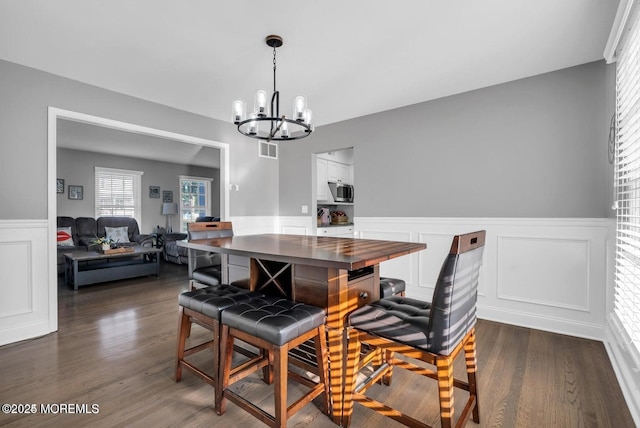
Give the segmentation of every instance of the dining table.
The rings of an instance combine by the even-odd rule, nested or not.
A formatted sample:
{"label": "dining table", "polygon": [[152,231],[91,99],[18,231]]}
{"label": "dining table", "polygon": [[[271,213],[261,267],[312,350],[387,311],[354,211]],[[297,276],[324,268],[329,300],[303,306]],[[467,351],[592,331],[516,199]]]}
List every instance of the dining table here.
{"label": "dining table", "polygon": [[251,290],[285,296],[292,300],[325,308],[327,318],[326,322],[329,354],[329,377],[331,392],[331,403],[330,416],[336,425],[342,425],[344,401],[348,314],[362,306],[380,299],[380,263],[427,249],[425,243],[322,236],[275,234],[257,234],[227,237],[178,241],[178,245],[187,248],[189,252],[205,251],[222,254],[222,282],[229,282],[227,265],[229,256],[239,256],[248,258],[249,274],[248,286]]}

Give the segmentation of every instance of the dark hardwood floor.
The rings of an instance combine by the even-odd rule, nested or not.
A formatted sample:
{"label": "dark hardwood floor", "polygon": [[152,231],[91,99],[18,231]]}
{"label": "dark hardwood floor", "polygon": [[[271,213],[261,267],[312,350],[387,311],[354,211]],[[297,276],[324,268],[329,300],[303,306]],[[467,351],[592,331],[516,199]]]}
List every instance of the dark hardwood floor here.
{"label": "dark hardwood floor", "polygon": [[[37,339],[0,347],[0,403],[36,404],[37,414],[0,414],[0,426],[23,427],[135,427],[216,426],[245,427],[264,426],[229,402],[225,416],[217,416],[213,409],[213,388],[186,372],[181,383],[173,382],[177,323],[177,294],[186,289],[186,266],[163,264],[161,277],[148,277],[89,286],[74,292],[61,284],[59,288],[59,331]],[[602,343],[480,320],[477,327],[481,427],[634,427],[633,423]],[[369,394],[439,427],[437,393],[435,382],[396,369],[391,387],[374,385]],[[291,427],[336,427],[311,403],[289,421]],[[394,427],[400,425],[360,406],[356,406],[353,427]],[[245,394],[269,408],[273,390],[256,377],[254,381],[239,386]],[[75,409],[94,413],[63,414],[61,410],[68,403],[88,406]],[[205,330],[194,325],[192,338],[196,340],[208,337]],[[50,405],[49,410],[59,413],[41,414],[41,405]],[[292,382],[290,396],[294,398],[298,387]],[[464,376],[463,364],[458,364],[458,376]],[[456,402],[464,403],[462,394]]]}

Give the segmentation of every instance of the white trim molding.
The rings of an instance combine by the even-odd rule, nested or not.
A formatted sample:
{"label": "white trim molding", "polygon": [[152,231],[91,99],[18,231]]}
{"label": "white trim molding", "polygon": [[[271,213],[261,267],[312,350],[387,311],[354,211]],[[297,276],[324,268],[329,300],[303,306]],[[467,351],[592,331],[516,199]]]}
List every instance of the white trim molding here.
{"label": "white trim molding", "polygon": [[617,58],[616,52],[635,2],[634,0],[620,0],[617,11],[603,54],[607,64],[615,62]]}

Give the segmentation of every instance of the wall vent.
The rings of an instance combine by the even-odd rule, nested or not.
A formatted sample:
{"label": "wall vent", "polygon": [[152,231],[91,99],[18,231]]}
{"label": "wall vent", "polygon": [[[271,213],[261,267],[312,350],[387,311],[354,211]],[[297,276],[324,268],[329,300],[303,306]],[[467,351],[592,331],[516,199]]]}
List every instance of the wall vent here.
{"label": "wall vent", "polygon": [[277,159],[277,148],[278,148],[277,144],[270,142],[260,141],[258,146],[259,150],[259,156],[273,159]]}

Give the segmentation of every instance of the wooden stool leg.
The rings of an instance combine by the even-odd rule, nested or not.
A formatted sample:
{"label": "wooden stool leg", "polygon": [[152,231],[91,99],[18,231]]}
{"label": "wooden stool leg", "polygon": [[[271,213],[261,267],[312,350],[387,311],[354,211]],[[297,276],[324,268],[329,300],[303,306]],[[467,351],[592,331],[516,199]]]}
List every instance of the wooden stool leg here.
{"label": "wooden stool leg", "polygon": [[383,376],[382,381],[384,385],[390,386],[391,384],[393,372],[393,363],[394,353],[393,351],[389,351],[385,349],[384,351],[383,349],[384,357],[384,362],[388,364],[390,368],[389,369]]}
{"label": "wooden stool leg", "polygon": [[473,329],[467,342],[464,347],[465,357],[470,395],[475,396],[475,405],[473,409],[473,418],[474,422],[478,423],[480,422],[478,396],[476,376],[477,370],[476,352],[475,329]]}
{"label": "wooden stool leg", "polygon": [[189,316],[184,314],[184,310],[183,306],[179,306],[179,314],[178,331],[177,338],[178,336],[176,356],[175,378],[176,382],[181,381],[182,371],[182,367],[181,362],[184,358],[186,342],[190,328],[189,328],[191,324]]}
{"label": "wooden stool leg", "polygon": [[314,339],[315,344],[316,358],[318,362],[319,382],[324,385],[323,403],[325,414],[330,414],[329,388],[328,371],[328,352],[326,344],[327,340],[325,326],[321,325],[318,329],[318,336]]}
{"label": "wooden stool leg", "polygon": [[220,359],[218,378],[218,386],[215,390],[215,409],[217,414],[220,415],[224,414],[226,407],[226,400],[224,397],[224,391],[229,385],[229,379],[231,370],[234,342],[234,338],[229,333],[229,329],[227,326],[223,325],[220,330]]}
{"label": "wooden stool leg", "polygon": [[288,362],[288,349],[287,345],[282,347],[274,347],[273,352],[269,352],[273,355],[273,368],[275,400],[275,426],[279,428],[286,428],[287,420],[287,384]]}
{"label": "wooden stool leg", "polygon": [[353,398],[353,394],[357,385],[357,378],[360,361],[360,354],[361,344],[358,332],[352,329],[349,333],[349,337],[347,345],[347,361],[345,373],[345,383],[343,415],[343,427],[349,427],[354,405]]}
{"label": "wooden stool leg", "polygon": [[440,406],[441,424],[442,428],[451,428],[453,419],[454,409],[454,388],[453,365],[453,361],[448,357],[443,356],[436,359],[437,372],[439,395]]}
{"label": "wooden stool leg", "polygon": [[269,363],[263,369],[263,381],[270,386],[273,382],[273,372],[272,368],[274,360],[273,353],[268,350],[264,349],[260,349],[260,353],[262,357],[268,358]]}

